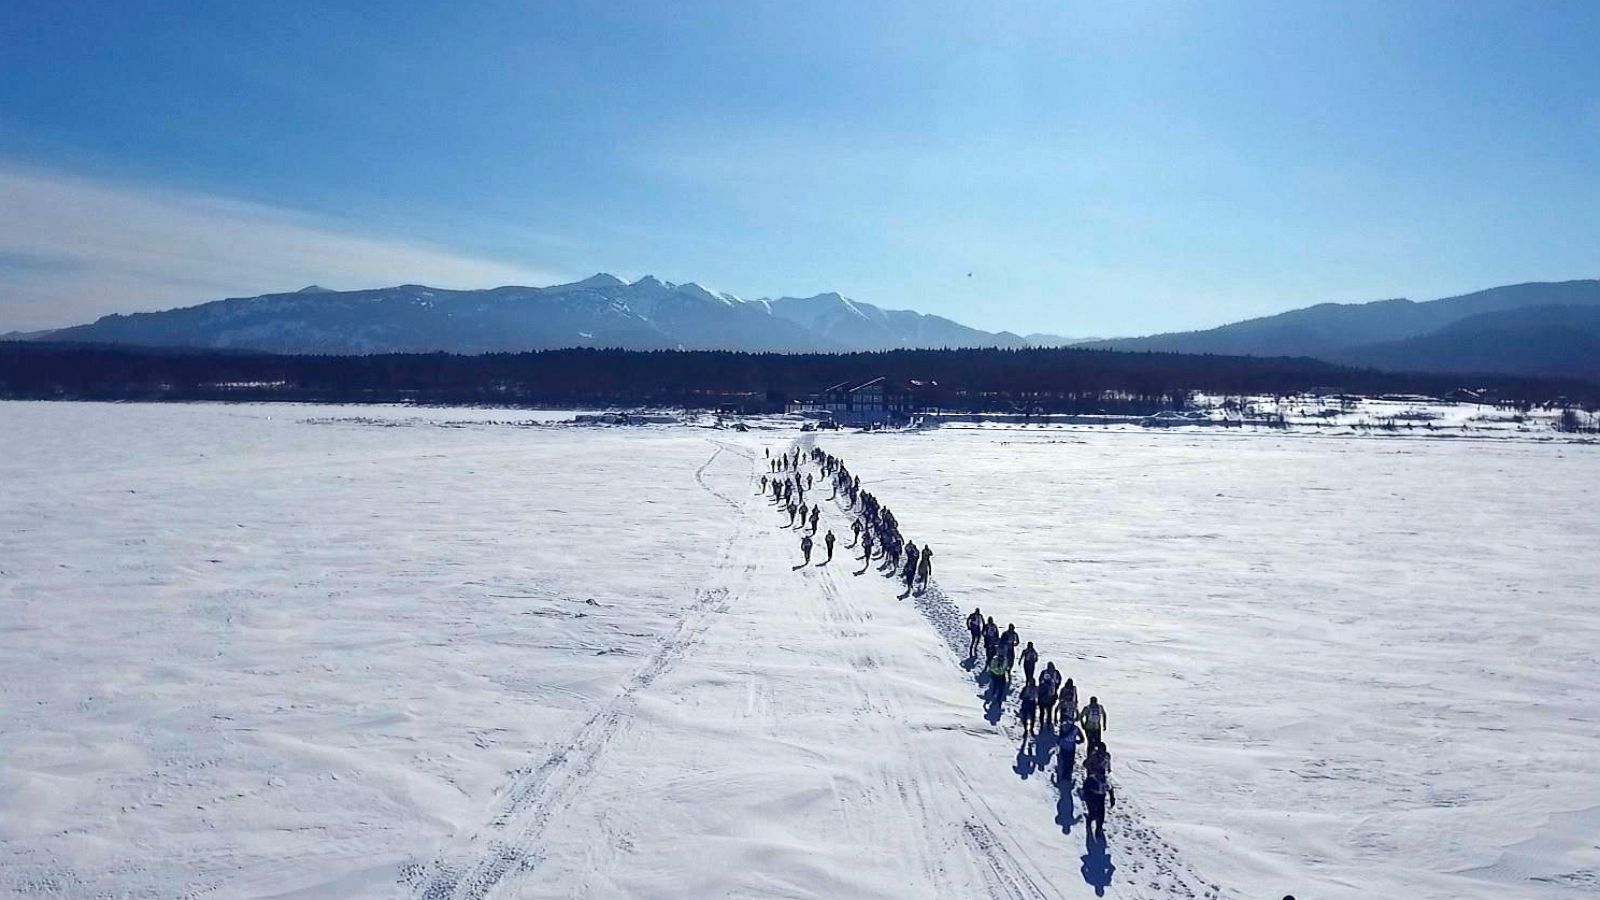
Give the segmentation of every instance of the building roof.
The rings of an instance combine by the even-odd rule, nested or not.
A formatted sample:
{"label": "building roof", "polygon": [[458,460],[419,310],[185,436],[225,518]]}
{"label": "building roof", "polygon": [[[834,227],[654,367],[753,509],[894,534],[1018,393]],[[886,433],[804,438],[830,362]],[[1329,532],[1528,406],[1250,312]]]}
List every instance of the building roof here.
{"label": "building roof", "polygon": [[812,396],[818,397],[837,394],[852,394],[876,386],[882,386],[886,392],[910,393],[917,388],[935,385],[935,382],[924,382],[912,381],[909,385],[888,379],[887,376],[879,376],[868,380],[859,382],[851,380],[838,383],[823,389]]}

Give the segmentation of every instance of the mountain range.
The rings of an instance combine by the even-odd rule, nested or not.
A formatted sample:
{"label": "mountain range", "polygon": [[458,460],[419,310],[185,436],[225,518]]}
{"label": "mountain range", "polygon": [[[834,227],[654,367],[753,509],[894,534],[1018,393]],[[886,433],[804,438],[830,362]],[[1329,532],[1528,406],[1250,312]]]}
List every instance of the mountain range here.
{"label": "mountain range", "polygon": [[294,292],[224,300],[160,312],[108,315],[90,324],[0,338],[246,350],[306,354],[362,354],[441,351],[469,354],[577,347],[738,350],[756,352],[851,352],[909,348],[1069,346],[1115,350],[1255,356],[1299,356],[1375,369],[1571,377],[1600,382],[1600,280],[1518,284],[1427,302],[1396,299],[1353,304],[1326,303],[1204,330],[1105,340],[1076,340],[1055,335],[981,331],[946,318],[905,310],[888,310],[834,293],[749,301],[693,283],[675,284],[649,276],[631,282],[603,273],[574,283],[545,287],[511,286],[480,290],[447,290],[415,285],[337,292],[314,286]]}
{"label": "mountain range", "polygon": [[898,348],[1024,346],[1021,336],[980,331],[938,316],[884,309],[830,293],[803,298],[745,300],[691,283],[675,284],[647,276],[631,283],[604,273],[574,283],[545,287],[503,287],[481,290],[448,290],[412,285],[353,291],[330,291],[313,285],[295,292],[222,300],[169,311],[106,316],[90,324],[8,337],[19,339],[249,350],[306,354],[362,354],[441,351],[469,354],[577,347],[814,352],[872,351]]}

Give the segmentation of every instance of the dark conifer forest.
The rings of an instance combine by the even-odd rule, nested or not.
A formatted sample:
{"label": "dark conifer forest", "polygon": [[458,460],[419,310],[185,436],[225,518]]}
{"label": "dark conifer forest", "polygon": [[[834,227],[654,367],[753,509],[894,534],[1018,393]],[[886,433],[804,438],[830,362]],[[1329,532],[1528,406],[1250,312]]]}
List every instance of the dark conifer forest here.
{"label": "dark conifer forest", "polygon": [[955,411],[1106,412],[1146,413],[1180,406],[1191,391],[1231,395],[1287,394],[1310,390],[1365,394],[1401,393],[1443,396],[1459,388],[1487,389],[1495,397],[1512,403],[1594,402],[1600,390],[1585,382],[1509,377],[1394,373],[1347,368],[1305,358],[1267,358],[1071,349],[908,350],[849,354],[759,354],[711,351],[636,351],[580,349],[470,356],[443,354],[305,356],[18,342],[0,343],[0,398],[123,401],[210,401],[417,402],[434,404],[675,406],[752,413],[781,411],[789,401],[842,381],[885,376],[917,387],[919,405]]}

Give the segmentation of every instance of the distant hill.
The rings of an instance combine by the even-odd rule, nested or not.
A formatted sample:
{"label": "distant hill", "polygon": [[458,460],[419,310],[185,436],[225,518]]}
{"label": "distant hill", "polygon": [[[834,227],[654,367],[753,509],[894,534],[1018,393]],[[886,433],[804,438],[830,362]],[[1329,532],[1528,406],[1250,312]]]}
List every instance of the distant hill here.
{"label": "distant hill", "polygon": [[1104,342],[1105,338],[1088,336],[1080,337],[1072,337],[1048,333],[1031,333],[1023,336],[1023,340],[1027,346],[1042,348],[1080,346]]}
{"label": "distant hill", "polygon": [[[1550,359],[1540,359],[1541,353],[1554,352],[1569,343],[1549,327],[1554,317],[1575,317],[1576,313],[1530,312],[1535,309],[1600,307],[1600,280],[1581,280],[1555,283],[1530,283],[1493,288],[1466,295],[1424,302],[1396,299],[1359,304],[1322,304],[1271,316],[1243,321],[1206,330],[1091,342],[1079,346],[1105,349],[1256,356],[1304,356],[1398,370],[1441,371],[1482,371],[1582,377],[1580,367],[1552,369]],[[1485,352],[1496,328],[1517,336],[1524,351],[1490,355]],[[1475,324],[1456,329],[1451,326],[1487,316]],[[1478,361],[1493,361],[1492,369],[1477,368]]]}
{"label": "distant hill", "polygon": [[1544,377],[1573,377],[1600,383],[1600,306],[1550,305],[1487,312],[1461,319],[1433,332],[1403,340],[1364,345],[1327,354],[1328,359],[1349,364],[1388,370],[1470,373],[1511,373]]}
{"label": "distant hill", "polygon": [[812,297],[748,301],[691,283],[677,285],[648,276],[631,283],[606,273],[573,284],[460,291],[412,285],[353,291],[332,291],[312,285],[295,292],[223,300],[169,311],[106,316],[91,324],[12,337],[32,340],[249,350],[290,354],[361,354],[440,351],[467,354],[581,347],[802,352],[835,352],[914,348],[1016,347],[1024,344],[1018,335],[986,333],[940,317],[909,311],[891,311],[829,293]]}

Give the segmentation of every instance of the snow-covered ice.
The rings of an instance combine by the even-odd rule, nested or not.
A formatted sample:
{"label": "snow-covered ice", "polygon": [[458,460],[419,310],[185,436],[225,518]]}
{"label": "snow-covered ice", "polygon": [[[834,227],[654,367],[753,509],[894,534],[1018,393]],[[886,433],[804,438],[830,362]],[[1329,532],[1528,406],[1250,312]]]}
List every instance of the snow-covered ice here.
{"label": "snow-covered ice", "polygon": [[[887,435],[526,426],[560,417],[520,412],[287,406],[169,406],[0,403],[0,895],[79,897],[1087,897],[1339,897],[1569,897],[1600,889],[1600,610],[1595,609],[1600,449],[1576,444],[1373,439],[1211,432],[973,429]],[[1103,857],[1010,729],[987,721],[974,684],[939,630],[954,604],[1009,620],[1109,707],[1120,797]],[[795,537],[754,489],[763,451],[795,439],[839,453],[936,558],[936,592],[918,603],[844,561],[801,569]]]}

